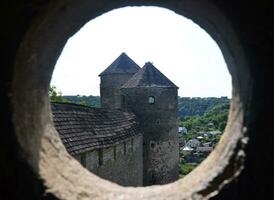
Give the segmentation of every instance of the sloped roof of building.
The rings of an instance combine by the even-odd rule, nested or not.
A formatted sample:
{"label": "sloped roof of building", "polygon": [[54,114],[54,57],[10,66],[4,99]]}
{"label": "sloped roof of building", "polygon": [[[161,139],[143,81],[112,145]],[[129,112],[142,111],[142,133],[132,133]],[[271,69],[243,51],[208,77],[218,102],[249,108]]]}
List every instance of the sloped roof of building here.
{"label": "sloped roof of building", "polygon": [[154,66],[151,62],[147,62],[142,69],[141,69],[128,80],[122,87],[123,88],[146,87],[174,87],[179,88],[172,82]]}
{"label": "sloped roof of building", "polygon": [[111,74],[129,73],[135,74],[140,68],[126,53],[122,53],[118,58],[114,60],[114,62],[102,72],[99,76]]}
{"label": "sloped roof of building", "polygon": [[108,110],[100,108],[94,108],[73,104],[52,103],[51,106],[53,117],[55,127],[58,132],[63,143],[69,153],[73,155],[100,148],[103,148],[115,145],[140,133],[138,128],[138,124],[133,113],[124,112],[120,110]]}

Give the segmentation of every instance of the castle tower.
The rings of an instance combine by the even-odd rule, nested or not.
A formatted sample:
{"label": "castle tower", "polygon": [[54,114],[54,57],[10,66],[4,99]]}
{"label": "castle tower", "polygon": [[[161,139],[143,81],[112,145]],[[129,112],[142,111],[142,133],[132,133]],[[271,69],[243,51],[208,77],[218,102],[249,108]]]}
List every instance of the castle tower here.
{"label": "castle tower", "polygon": [[143,165],[144,185],[165,184],[174,181],[178,179],[179,150],[178,137],[177,113],[178,87],[174,84],[150,63],[146,63],[144,67],[140,70],[126,83],[121,88],[124,100],[124,108],[133,112],[137,117],[143,132],[143,147],[144,161]]}
{"label": "castle tower", "polygon": [[121,108],[121,94],[120,90],[121,86],[131,78],[140,68],[135,62],[124,53],[122,53],[114,62],[99,75],[101,80],[100,86],[101,106],[104,108]]}

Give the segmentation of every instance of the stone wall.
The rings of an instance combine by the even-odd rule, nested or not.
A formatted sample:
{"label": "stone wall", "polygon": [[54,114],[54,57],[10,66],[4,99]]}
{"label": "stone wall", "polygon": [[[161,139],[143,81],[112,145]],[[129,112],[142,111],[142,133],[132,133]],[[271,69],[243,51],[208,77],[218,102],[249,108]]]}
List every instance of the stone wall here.
{"label": "stone wall", "polygon": [[178,167],[175,162],[174,166],[174,162],[178,161],[178,159],[174,157],[174,152],[178,151],[178,142],[174,140],[159,141],[155,141],[151,140],[149,144],[150,151],[149,152],[149,156],[148,165],[152,167],[147,168],[147,176],[149,176],[145,179],[148,180],[149,185],[155,184],[156,181],[159,184],[164,184],[172,181],[178,179]]}
{"label": "stone wall", "polygon": [[[125,109],[134,112],[138,120],[142,126],[142,130],[144,134],[144,174],[144,185],[163,184],[172,182],[178,179],[179,148],[178,139],[177,110],[177,88],[167,87],[163,87],[161,88],[126,88],[122,89],[122,93],[125,97]],[[150,96],[154,98],[155,102],[151,105],[149,101]]]}
{"label": "stone wall", "polygon": [[122,85],[128,81],[132,76],[134,74],[127,73],[129,74],[114,74],[102,75],[101,77],[100,90],[101,102],[101,106],[104,108],[121,108],[121,104],[122,100],[121,97],[121,93],[120,89]]}
{"label": "stone wall", "polygon": [[143,155],[142,142],[143,140],[142,135],[138,135],[133,138],[127,140],[115,146],[110,147],[102,149],[95,150],[79,155],[74,156],[80,163],[90,171],[99,176],[103,178],[119,184],[125,186],[143,186]]}

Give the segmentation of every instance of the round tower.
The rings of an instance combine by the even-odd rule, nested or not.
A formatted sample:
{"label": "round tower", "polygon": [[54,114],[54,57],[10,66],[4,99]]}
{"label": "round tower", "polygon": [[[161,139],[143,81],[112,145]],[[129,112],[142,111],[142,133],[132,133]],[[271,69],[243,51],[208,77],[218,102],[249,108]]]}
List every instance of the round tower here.
{"label": "round tower", "polygon": [[133,112],[137,117],[143,132],[143,152],[144,156],[143,171],[144,178],[143,176],[144,185],[165,184],[177,180],[179,173],[178,167],[179,161],[178,127],[177,122],[178,87],[166,77],[150,63],[146,63],[144,67],[135,74],[128,82],[123,85],[121,90],[124,100],[124,108]]}
{"label": "round tower", "polygon": [[114,109],[121,108],[121,93],[120,89],[122,85],[128,81],[140,68],[135,62],[124,53],[122,53],[116,60],[99,75],[101,80],[100,87],[101,107],[106,108],[110,108]]}

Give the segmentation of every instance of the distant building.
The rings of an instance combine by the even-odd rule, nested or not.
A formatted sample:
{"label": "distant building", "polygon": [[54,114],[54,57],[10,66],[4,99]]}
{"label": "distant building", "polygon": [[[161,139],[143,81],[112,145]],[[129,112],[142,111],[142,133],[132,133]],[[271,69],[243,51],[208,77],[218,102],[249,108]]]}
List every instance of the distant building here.
{"label": "distant building", "polygon": [[220,134],[223,133],[217,130],[215,131],[209,131],[208,134],[209,135],[213,137],[215,137],[215,136]]}
{"label": "distant building", "polygon": [[204,137],[202,136],[198,136],[197,139],[200,140],[204,139]]}
{"label": "distant building", "polygon": [[201,145],[201,142],[199,140],[195,139],[192,139],[188,141],[185,146],[192,148],[196,148]]}
{"label": "distant building", "polygon": [[207,153],[212,151],[213,149],[213,147],[207,146],[198,146],[196,149],[197,152],[207,152]]}
{"label": "distant building", "polygon": [[193,151],[194,149],[190,147],[186,146],[183,148],[183,151]]}

